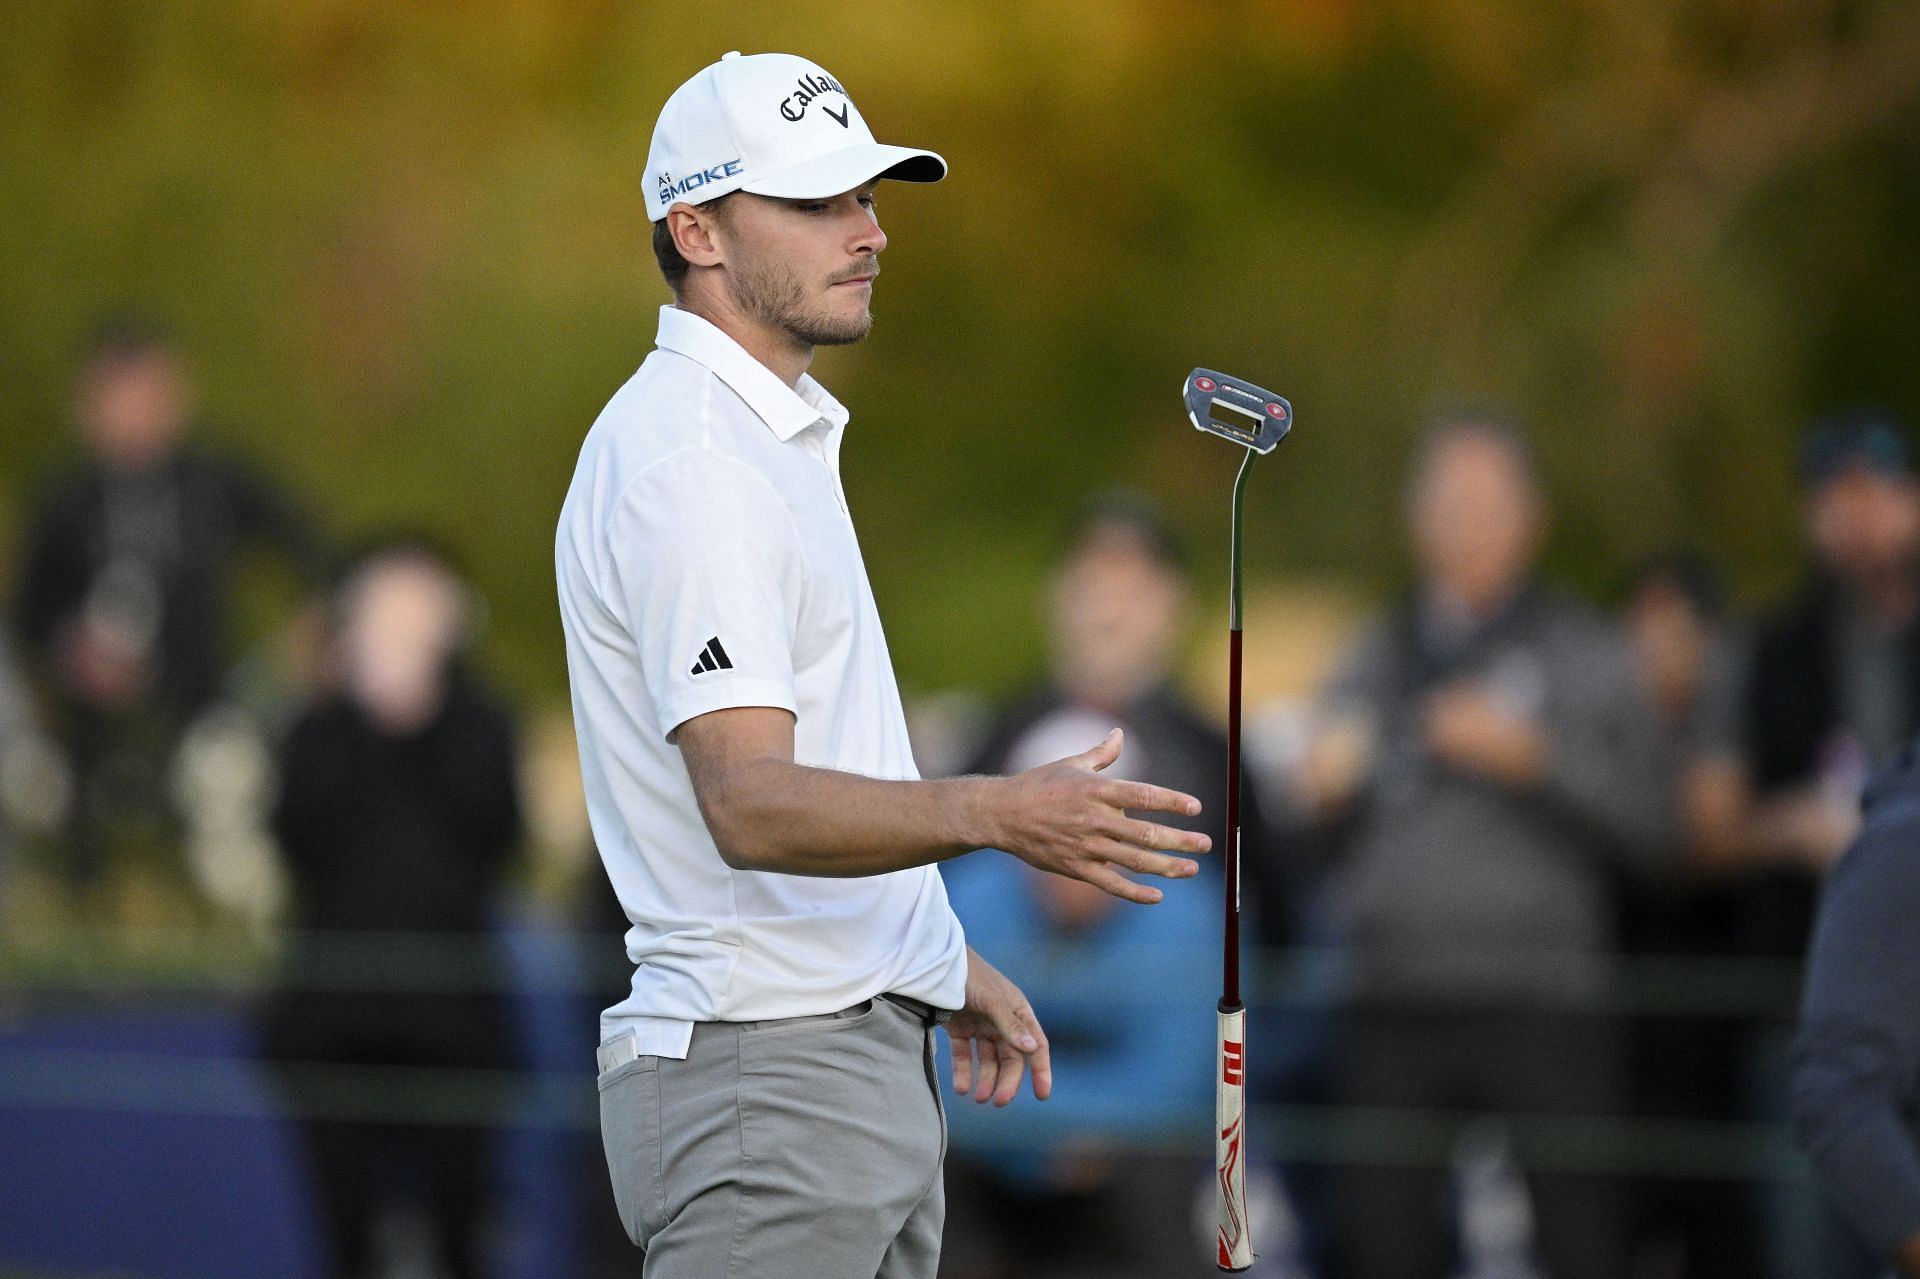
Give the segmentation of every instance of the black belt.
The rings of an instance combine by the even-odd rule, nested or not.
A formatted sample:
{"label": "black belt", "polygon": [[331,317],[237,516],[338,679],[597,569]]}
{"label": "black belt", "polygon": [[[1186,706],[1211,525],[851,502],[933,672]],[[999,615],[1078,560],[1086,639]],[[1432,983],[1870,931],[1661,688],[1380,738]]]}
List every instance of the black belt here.
{"label": "black belt", "polygon": [[944,1024],[953,1014],[953,1010],[935,1007],[915,998],[895,993],[885,993],[878,997],[897,1005],[918,1016],[929,1027]]}
{"label": "black belt", "polygon": [[[943,1024],[952,1016],[952,1010],[937,1008],[918,999],[895,993],[886,993],[877,997],[904,1009],[916,1016],[929,1028]],[[792,1018],[730,1023],[748,1029],[810,1021],[840,1020],[858,1016],[870,1010],[874,1001],[868,1000],[848,1008],[832,1013]],[[628,1033],[607,1044],[600,1045],[598,1053],[600,1071],[604,1072],[637,1057],[634,1035]]]}

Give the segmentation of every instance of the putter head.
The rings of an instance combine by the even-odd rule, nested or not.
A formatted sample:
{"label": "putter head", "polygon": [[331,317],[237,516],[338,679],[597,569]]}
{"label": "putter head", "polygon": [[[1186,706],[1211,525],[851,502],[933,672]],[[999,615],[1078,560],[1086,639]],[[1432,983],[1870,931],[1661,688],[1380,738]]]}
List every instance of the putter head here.
{"label": "putter head", "polygon": [[1294,422],[1289,401],[1252,383],[1204,368],[1197,368],[1186,378],[1182,392],[1188,417],[1196,429],[1226,438],[1261,455],[1269,452],[1286,436]]}

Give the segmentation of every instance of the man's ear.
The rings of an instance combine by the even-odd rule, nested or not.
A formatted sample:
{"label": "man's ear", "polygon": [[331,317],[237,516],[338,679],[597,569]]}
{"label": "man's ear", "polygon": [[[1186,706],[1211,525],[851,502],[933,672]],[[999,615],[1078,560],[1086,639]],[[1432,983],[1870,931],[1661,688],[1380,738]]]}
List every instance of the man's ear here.
{"label": "man's ear", "polygon": [[691,265],[705,267],[718,265],[723,258],[715,233],[718,219],[714,211],[704,210],[679,202],[668,210],[666,219],[669,231],[680,254]]}

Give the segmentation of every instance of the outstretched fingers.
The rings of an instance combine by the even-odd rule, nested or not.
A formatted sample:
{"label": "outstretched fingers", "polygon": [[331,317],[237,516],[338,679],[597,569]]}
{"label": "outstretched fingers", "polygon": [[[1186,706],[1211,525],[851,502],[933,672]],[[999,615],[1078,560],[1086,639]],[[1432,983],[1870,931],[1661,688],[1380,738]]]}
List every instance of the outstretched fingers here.
{"label": "outstretched fingers", "polygon": [[1141,850],[1125,844],[1109,840],[1096,844],[1092,851],[1094,856],[1109,866],[1135,873],[1171,879],[1189,878],[1198,873],[1198,863],[1189,860]]}
{"label": "outstretched fingers", "polygon": [[1074,876],[1106,892],[1110,895],[1133,903],[1147,905],[1155,904],[1162,900],[1164,894],[1159,889],[1130,880],[1104,863],[1089,862],[1071,872]]}
{"label": "outstretched fingers", "polygon": [[1211,837],[1204,832],[1185,830],[1143,820],[1122,817],[1113,829],[1114,838],[1141,849],[1196,854],[1208,852],[1211,848]]}
{"label": "outstretched fingers", "polygon": [[1198,799],[1183,792],[1143,782],[1106,778],[1098,793],[1100,799],[1117,808],[1133,811],[1166,812],[1195,817],[1202,811],[1202,805]]}

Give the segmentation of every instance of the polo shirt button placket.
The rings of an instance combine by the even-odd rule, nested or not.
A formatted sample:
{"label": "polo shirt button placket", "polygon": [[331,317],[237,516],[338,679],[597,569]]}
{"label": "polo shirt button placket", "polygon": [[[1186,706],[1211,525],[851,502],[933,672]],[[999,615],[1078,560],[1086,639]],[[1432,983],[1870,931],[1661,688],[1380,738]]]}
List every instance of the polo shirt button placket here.
{"label": "polo shirt button placket", "polygon": [[844,514],[850,516],[850,510],[840,478],[832,462],[827,455],[826,440],[830,426],[825,419],[819,419],[802,430],[806,437],[807,450],[827,471],[836,499]]}

